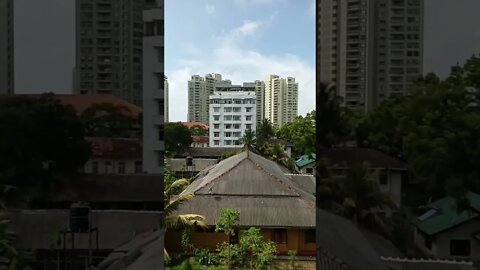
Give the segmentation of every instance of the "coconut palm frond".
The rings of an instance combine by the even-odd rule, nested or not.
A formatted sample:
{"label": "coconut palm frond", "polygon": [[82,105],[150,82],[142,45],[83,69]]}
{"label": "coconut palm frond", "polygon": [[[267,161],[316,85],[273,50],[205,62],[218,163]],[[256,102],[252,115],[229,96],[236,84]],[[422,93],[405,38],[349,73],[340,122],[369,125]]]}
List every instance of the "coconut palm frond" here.
{"label": "coconut palm frond", "polygon": [[180,179],[179,179],[172,183],[165,191],[165,195],[169,196],[174,194],[172,193],[178,190],[183,191],[190,183],[190,181],[188,179],[184,178]]}
{"label": "coconut palm frond", "polygon": [[208,228],[208,224],[206,220],[205,216],[194,214],[184,214],[180,215],[172,215],[165,218],[165,224],[167,228],[178,228],[187,227],[198,226],[202,228]]}
{"label": "coconut palm frond", "polygon": [[172,259],[171,258],[166,249],[164,249],[164,258],[165,262],[169,263],[168,262]]}
{"label": "coconut palm frond", "polygon": [[181,196],[169,202],[169,204],[165,207],[164,211],[164,215],[167,217],[171,215],[173,212],[177,211],[181,204],[182,204],[188,201],[193,198],[193,194],[189,193]]}

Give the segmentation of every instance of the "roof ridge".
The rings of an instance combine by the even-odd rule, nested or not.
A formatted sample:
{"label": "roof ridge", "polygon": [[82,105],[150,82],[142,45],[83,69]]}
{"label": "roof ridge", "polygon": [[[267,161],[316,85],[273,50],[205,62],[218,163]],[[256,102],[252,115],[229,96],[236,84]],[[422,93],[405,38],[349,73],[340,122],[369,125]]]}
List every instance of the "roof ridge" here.
{"label": "roof ridge", "polygon": [[[221,174],[215,177],[208,182],[204,185],[199,187],[196,191],[193,192],[194,194],[201,189],[216,181],[221,177],[230,172],[245,160],[246,160],[248,156],[248,152],[247,155],[230,168]],[[214,168],[220,164],[222,162],[220,162],[216,164]],[[202,178],[202,179],[207,176],[208,176],[208,174],[203,177]],[[233,156],[229,158],[236,157],[234,156]],[[242,154],[242,151],[241,153],[238,154]],[[210,171],[209,172],[210,174]]]}
{"label": "roof ridge", "polygon": [[398,262],[402,262],[423,263],[443,263],[447,264],[468,265],[473,265],[473,261],[459,260],[439,259],[421,258],[417,259],[413,258],[401,257],[388,257],[380,256],[380,259],[384,261]]}

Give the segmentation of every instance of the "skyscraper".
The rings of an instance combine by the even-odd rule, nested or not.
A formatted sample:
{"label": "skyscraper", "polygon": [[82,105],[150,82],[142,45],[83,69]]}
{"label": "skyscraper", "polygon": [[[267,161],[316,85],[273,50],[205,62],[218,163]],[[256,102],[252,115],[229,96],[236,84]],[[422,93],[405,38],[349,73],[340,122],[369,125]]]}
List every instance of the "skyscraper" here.
{"label": "skyscraper", "polygon": [[165,103],[164,116],[164,122],[169,122],[169,87],[168,80],[167,76],[164,76],[164,99]]}
{"label": "skyscraper", "polygon": [[322,0],[317,3],[317,20],[317,70],[320,81],[327,83],[334,83],[338,94],[344,98],[344,105],[363,109],[370,110],[388,98],[396,97],[404,94],[413,87],[413,80],[422,74],[423,44],[423,17],[424,5],[423,0],[350,0],[346,1],[328,0]]}
{"label": "skyscraper", "polygon": [[[142,44],[143,30],[142,12],[144,7],[155,2],[150,0],[76,0],[76,66],[75,85],[74,94],[112,94],[140,106],[142,105]],[[152,29],[145,29],[145,31],[152,31]]]}
{"label": "skyscraper", "polygon": [[148,173],[163,173],[164,152],[165,150],[164,133],[165,96],[166,78],[164,75],[164,12],[163,0],[157,0],[157,6],[144,11],[143,17],[145,28],[145,35],[143,39],[143,138],[143,170]]}
{"label": "skyscraper", "polygon": [[213,94],[215,85],[218,82],[222,82],[222,75],[214,73],[210,73],[202,77],[198,75],[192,75],[191,80],[188,81],[188,118],[187,116],[189,122],[199,122],[208,125],[209,121],[209,96]]}
{"label": "skyscraper", "polygon": [[265,80],[265,114],[264,112],[265,117],[271,121],[273,125],[280,126],[293,121],[298,114],[298,85],[293,77],[281,78],[277,75],[269,75]]}
{"label": "skyscraper", "polygon": [[14,27],[13,0],[2,0],[0,3],[0,94],[14,94],[14,33],[13,35]]}

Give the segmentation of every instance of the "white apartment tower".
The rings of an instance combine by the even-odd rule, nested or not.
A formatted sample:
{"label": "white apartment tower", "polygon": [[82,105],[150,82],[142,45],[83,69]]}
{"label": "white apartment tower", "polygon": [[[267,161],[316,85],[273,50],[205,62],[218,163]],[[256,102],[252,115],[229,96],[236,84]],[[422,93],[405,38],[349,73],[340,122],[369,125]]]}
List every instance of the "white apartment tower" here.
{"label": "white apartment tower", "polygon": [[14,27],[14,19],[13,0],[2,0],[0,3],[0,94],[14,94],[14,33],[13,35]]}
{"label": "white apartment tower", "polygon": [[317,4],[317,75],[320,81],[326,83],[334,83],[338,95],[343,97],[345,106],[360,108],[366,111],[370,110],[389,98],[403,95],[413,87],[413,81],[422,74],[423,58],[423,19],[424,5],[423,0],[319,0]]}
{"label": "white apartment tower", "polygon": [[255,130],[256,126],[256,97],[254,91],[215,91],[214,94],[209,97],[210,116],[209,127],[209,141],[210,147],[241,147],[242,145],[240,141],[247,129]]}
{"label": "white apartment tower", "polygon": [[269,75],[265,80],[264,117],[270,120],[274,126],[278,126],[279,127],[294,120],[298,115],[298,83],[295,82],[295,78],[289,77],[285,78],[281,78],[277,75]]}
{"label": "white apartment tower", "polygon": [[166,78],[164,75],[164,31],[163,27],[164,11],[163,0],[157,0],[155,5],[143,12],[143,18],[145,29],[145,35],[143,38],[143,168],[144,172],[154,174],[159,174],[163,173],[164,157],[164,149],[165,151],[164,137],[165,95]]}
{"label": "white apartment tower", "polygon": [[222,82],[222,75],[215,73],[211,73],[203,77],[196,75],[192,75],[191,80],[188,81],[188,115],[187,117],[189,122],[199,122],[208,125],[209,121],[209,96],[213,94],[214,92],[215,83]]}

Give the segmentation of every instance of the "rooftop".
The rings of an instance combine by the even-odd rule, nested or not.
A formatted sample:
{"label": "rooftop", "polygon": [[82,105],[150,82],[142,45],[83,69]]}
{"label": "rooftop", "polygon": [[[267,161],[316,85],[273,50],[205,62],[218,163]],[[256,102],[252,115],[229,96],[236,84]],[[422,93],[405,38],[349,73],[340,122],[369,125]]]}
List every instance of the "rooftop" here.
{"label": "rooftop", "polygon": [[297,167],[301,168],[305,166],[309,165],[313,163],[315,163],[316,158],[316,154],[314,153],[310,154],[303,155],[298,159],[295,162]]}
{"label": "rooftop", "polygon": [[348,168],[356,164],[360,163],[367,162],[371,168],[375,169],[384,168],[402,170],[406,170],[408,166],[404,162],[397,158],[388,155],[384,153],[374,149],[365,148],[347,147],[342,148],[323,148],[319,153],[320,158],[326,158],[330,161],[331,165],[335,165],[340,168]]}
{"label": "rooftop", "polygon": [[[188,128],[197,127],[204,128],[202,129],[208,130],[209,126],[205,124],[200,122],[176,122],[177,123],[181,124]],[[174,123],[175,123],[175,122],[171,122]]]}
{"label": "rooftop", "polygon": [[92,158],[100,158],[123,159],[142,159],[142,140],[137,138],[114,138],[92,137],[87,137],[86,140],[91,144]]}

